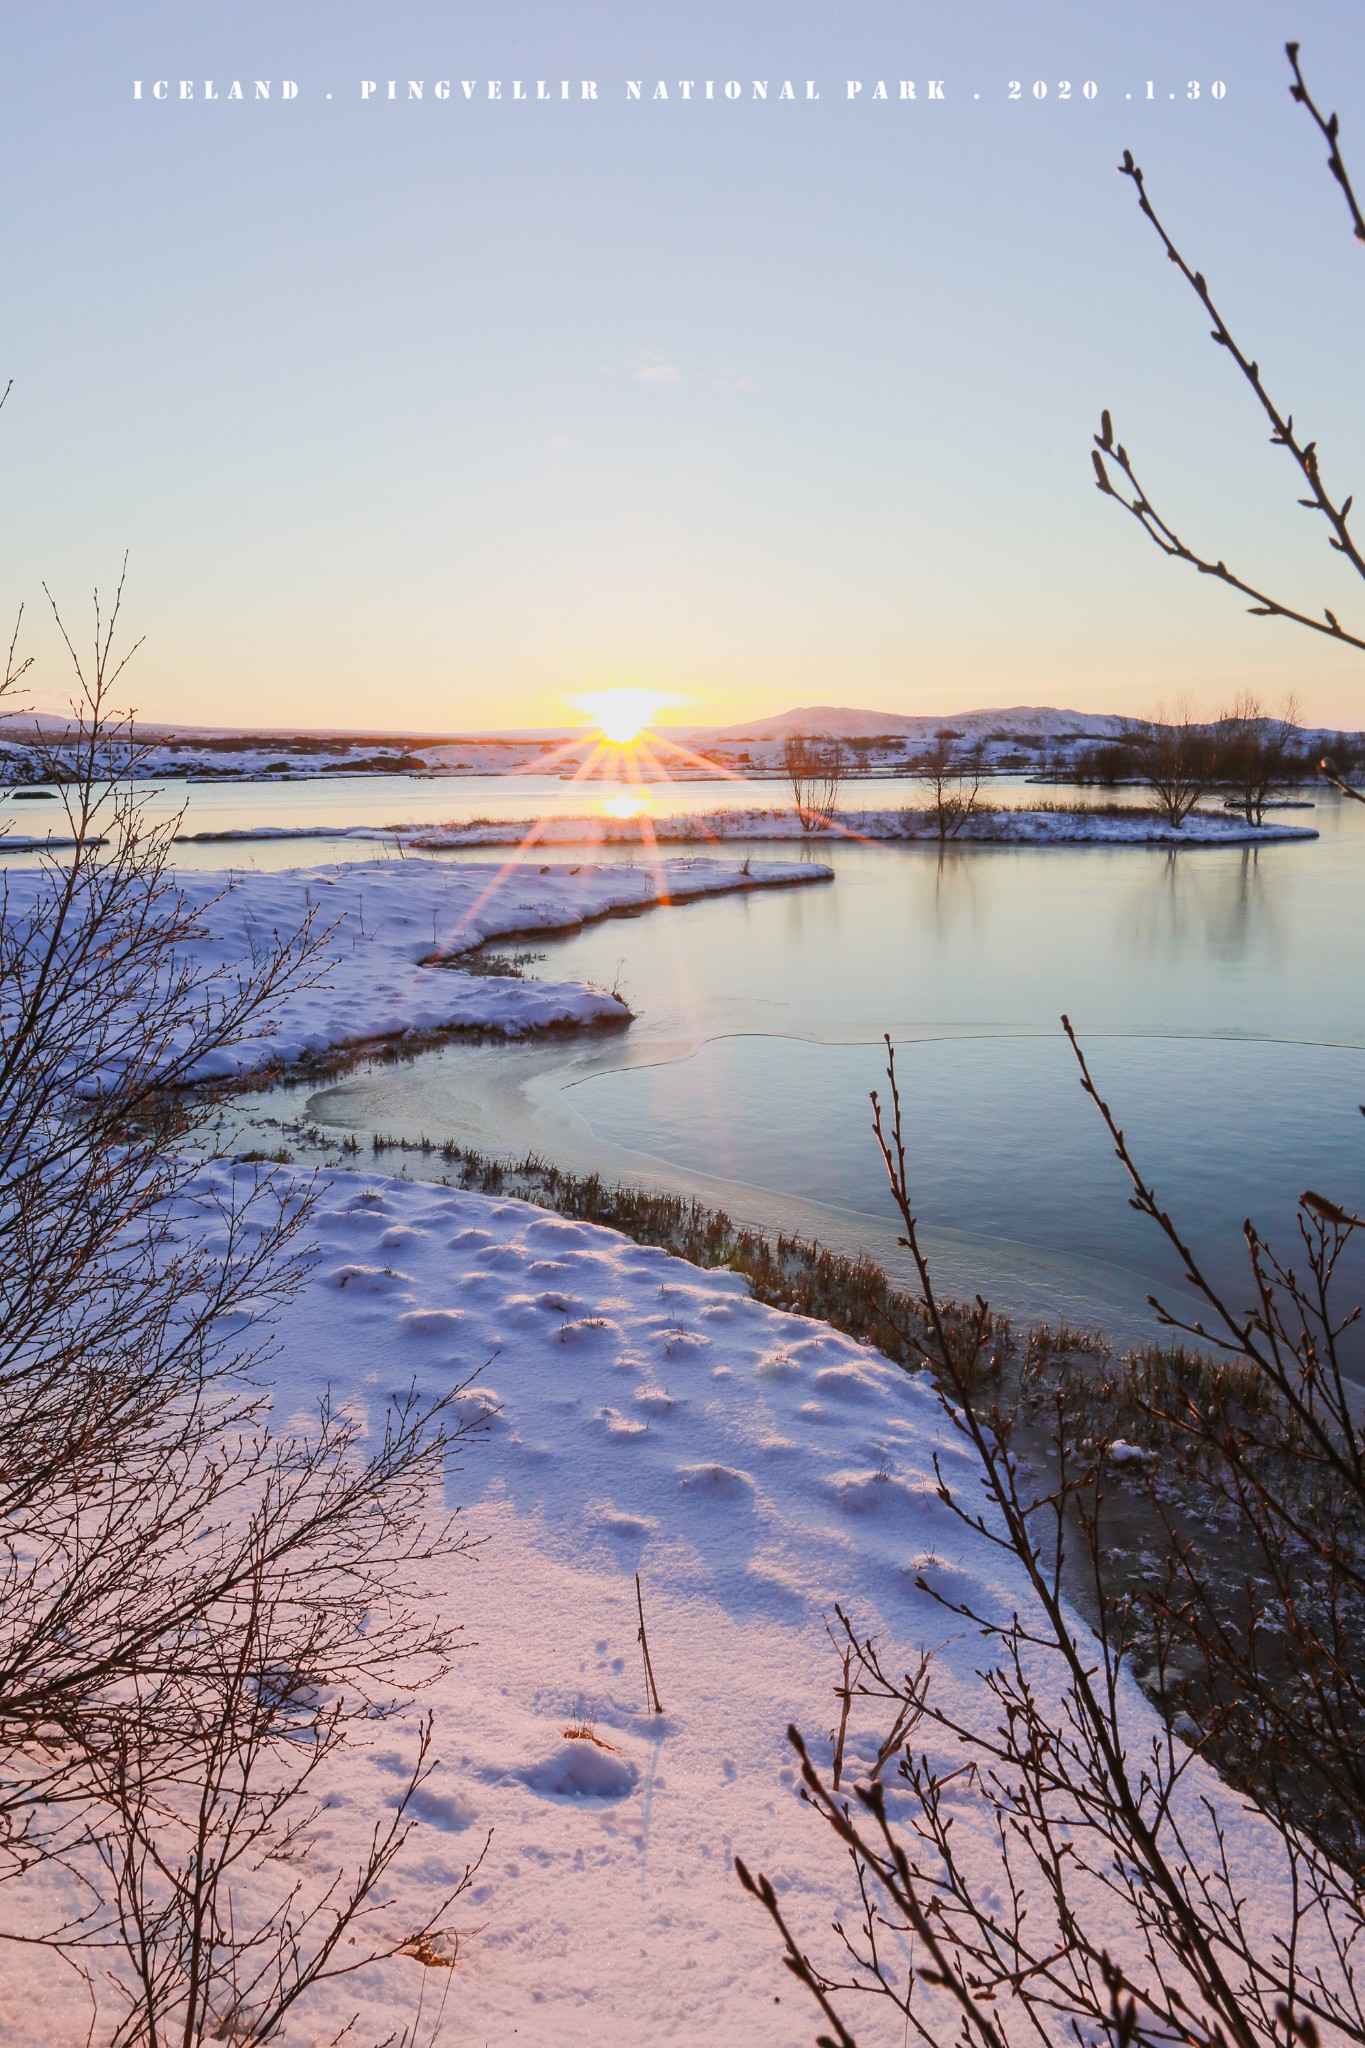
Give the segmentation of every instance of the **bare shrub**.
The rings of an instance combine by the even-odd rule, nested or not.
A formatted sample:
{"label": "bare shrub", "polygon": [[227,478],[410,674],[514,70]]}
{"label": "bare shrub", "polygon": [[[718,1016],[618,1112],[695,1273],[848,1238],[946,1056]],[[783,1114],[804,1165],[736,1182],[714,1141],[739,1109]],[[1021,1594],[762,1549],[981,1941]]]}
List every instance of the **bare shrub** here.
{"label": "bare shrub", "polygon": [[1124,736],[1138,779],[1150,790],[1159,814],[1174,829],[1179,829],[1208,787],[1218,767],[1218,744],[1214,732],[1196,718],[1189,703],[1183,699],[1170,714],[1161,706],[1153,718],[1135,721],[1126,727]]}
{"label": "bare shrub", "polygon": [[847,751],[837,739],[792,734],[785,739],[782,756],[783,766],[803,832],[809,833],[827,828],[833,819],[849,764]]}
{"label": "bare shrub", "polygon": [[[1154,1358],[1130,1391],[1182,1471],[1236,1526],[1248,1564],[1241,1588],[1211,1571],[1205,1552],[1170,1529],[1164,1568],[1141,1601],[1110,1592],[1107,1503],[1148,1464],[1090,1412],[1083,1434],[1067,1401],[1057,1399],[1050,1469],[1039,1479],[1018,1452],[1015,1423],[981,1389],[988,1308],[966,1332],[939,1314],[908,1183],[893,1055],[889,1128],[874,1095],[874,1128],[923,1292],[922,1343],[951,1433],[973,1452],[985,1508],[939,1477],[940,1498],[974,1536],[1021,1570],[1026,1598],[992,1605],[953,1597],[922,1574],[920,1588],[989,1645],[977,1711],[959,1710],[936,1691],[931,1657],[906,1668],[840,1612],[841,1691],[871,1728],[876,1765],[850,1788],[827,1777],[794,1727],[807,1801],[850,1856],[850,1896],[828,1964],[802,1947],[769,1880],[736,1866],[781,1933],[789,1966],[833,2028],[821,2041],[854,2042],[844,2015],[859,1998],[889,2004],[926,2045],[954,2036],[991,2047],[1054,2036],[1210,2048],[1365,2039],[1365,2010],[1351,1960],[1365,1931],[1365,1674],[1365,1440],[1354,1420],[1338,1342],[1356,1315],[1332,1309],[1332,1276],[1359,1220],[1312,1192],[1300,1204],[1301,1274],[1277,1260],[1247,1225],[1253,1308],[1236,1311],[1212,1285],[1140,1171],[1077,1046],[1082,1075],[1129,1177],[1135,1203],[1173,1247],[1208,1319],[1161,1318],[1224,1361],[1218,1369],[1178,1346]],[[1129,1680],[1139,1661],[1153,1666],[1164,1719],[1143,1729]],[[1201,1757],[1218,1762],[1240,1789],[1220,1804],[1199,1774]],[[1070,1604],[1079,1580],[1089,1585],[1099,1626],[1092,1636]],[[986,1828],[962,1828],[964,1795],[980,1804]]]}
{"label": "bare shrub", "polygon": [[[443,1475],[459,1430],[448,1425],[449,1400],[401,1396],[367,1429],[322,1398],[311,1429],[278,1433],[260,1373],[273,1354],[269,1319],[306,1273],[310,1183],[263,1164],[206,1174],[195,1154],[211,1147],[213,1099],[183,1087],[228,1047],[266,1028],[280,998],[319,971],[312,930],[258,938],[251,959],[228,972],[199,962],[201,924],[168,865],[176,820],[150,824],[131,785],[142,757],[129,721],[111,712],[122,583],[109,618],[97,611],[92,665],[83,664],[57,618],[76,676],[76,702],[56,760],[69,845],[0,884],[0,1882],[19,1889],[4,1935],[44,1940],[86,1970],[96,2002],[95,2033],[122,2044],[269,2037],[317,1979],[391,1951],[399,1936],[356,1940],[409,1826],[409,1801],[428,1764],[425,1734],[399,1804],[349,1873],[307,1856],[319,1789],[343,1744],[447,1666],[453,1634],[425,1597],[430,1561],[462,1541],[440,1506]],[[67,1904],[35,1937],[33,1892],[60,1878]]]}
{"label": "bare shrub", "polygon": [[1078,749],[1073,760],[1072,779],[1081,784],[1096,783],[1112,788],[1134,776],[1135,770],[1130,747],[1121,740]]}
{"label": "bare shrub", "polygon": [[983,751],[980,745],[964,750],[959,745],[960,736],[944,729],[913,764],[913,771],[929,783],[931,812],[941,841],[956,837],[980,808],[979,797],[983,771]]}
{"label": "bare shrub", "polygon": [[1217,777],[1235,799],[1249,825],[1261,826],[1267,806],[1295,782],[1302,771],[1302,762],[1297,750],[1299,701],[1291,692],[1277,715],[1268,715],[1254,691],[1243,690],[1216,722]]}

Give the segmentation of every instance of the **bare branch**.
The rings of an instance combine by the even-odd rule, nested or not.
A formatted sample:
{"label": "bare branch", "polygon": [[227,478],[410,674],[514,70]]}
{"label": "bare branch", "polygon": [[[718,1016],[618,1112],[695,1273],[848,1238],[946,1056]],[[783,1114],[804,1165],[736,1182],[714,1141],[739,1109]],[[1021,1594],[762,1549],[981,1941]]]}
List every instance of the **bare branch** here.
{"label": "bare branch", "polygon": [[[1253,615],[1282,618],[1365,652],[1365,638],[1345,630],[1333,612],[1325,611],[1322,619],[1294,608],[1232,571],[1223,560],[1206,557],[1188,545],[1159,513],[1139,481],[1125,448],[1115,440],[1110,416],[1106,410],[1092,455],[1097,488],[1129,511],[1161,552],[1221,581],[1253,601],[1249,608]],[[1129,494],[1113,482],[1106,464],[1106,457],[1128,482]]]}
{"label": "bare branch", "polygon": [[1356,240],[1365,242],[1365,218],[1358,203],[1340,150],[1338,116],[1334,113],[1325,119],[1308,91],[1299,62],[1299,43],[1289,41],[1284,47],[1294,75],[1294,83],[1290,88],[1291,98],[1305,107],[1329,146],[1328,166],[1342,190],[1350,212]]}

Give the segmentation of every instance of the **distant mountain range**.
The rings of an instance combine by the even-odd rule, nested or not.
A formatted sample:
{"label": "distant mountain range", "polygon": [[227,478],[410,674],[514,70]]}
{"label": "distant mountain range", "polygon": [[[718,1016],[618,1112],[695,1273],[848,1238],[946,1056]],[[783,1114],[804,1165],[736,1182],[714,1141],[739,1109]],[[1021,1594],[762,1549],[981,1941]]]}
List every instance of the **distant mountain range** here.
{"label": "distant mountain range", "polygon": [[[688,764],[669,741],[729,771],[770,776],[781,771],[784,742],[795,734],[843,741],[851,751],[855,768],[874,773],[896,773],[941,734],[981,750],[984,765],[994,769],[1062,772],[1082,750],[1116,740],[1127,722],[1119,715],[1026,705],[919,716],[819,704],[718,727],[658,727],[658,755],[673,779],[694,780],[708,772],[702,763]],[[596,749],[591,727],[458,735],[314,730],[273,731],[146,724],[138,727],[138,739],[148,750],[144,772],[153,779],[299,779],[338,774],[498,775],[534,772],[571,778]],[[62,742],[66,721],[45,716],[9,719],[0,725],[0,786],[33,782],[39,773],[35,727],[49,744]],[[1340,736],[1325,729],[1303,728],[1304,744],[1326,748]]]}
{"label": "distant mountain range", "polygon": [[1117,736],[1126,722],[1115,714],[1085,713],[1050,707],[1018,707],[975,710],[953,714],[909,715],[832,706],[800,707],[774,717],[750,720],[727,726],[694,729],[687,734],[691,743],[780,742],[795,734],[846,739],[898,738],[921,744],[945,730],[975,743],[978,739],[1103,741]]}

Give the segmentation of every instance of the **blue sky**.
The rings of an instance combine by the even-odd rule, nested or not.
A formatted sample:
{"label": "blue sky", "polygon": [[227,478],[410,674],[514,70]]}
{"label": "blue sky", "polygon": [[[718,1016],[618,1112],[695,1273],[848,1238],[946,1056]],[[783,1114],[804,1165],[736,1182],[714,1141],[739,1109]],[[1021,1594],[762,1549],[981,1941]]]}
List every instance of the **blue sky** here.
{"label": "blue sky", "polygon": [[[206,722],[432,728],[559,723],[573,694],[629,682],[668,694],[694,722],[823,701],[914,711],[1046,702],[1139,712],[1187,691],[1209,709],[1247,683],[1272,700],[1291,687],[1324,722],[1365,723],[1361,657],[1243,614],[1236,598],[1162,560],[1089,483],[1088,439],[1107,403],[1154,493],[1192,539],[1311,606],[1355,602],[1253,408],[1113,169],[1124,146],[1287,404],[1319,437],[1330,483],[1365,486],[1358,357],[1365,268],[1308,119],[1290,105],[1282,43],[1293,34],[1365,180],[1365,22],[1337,0],[1150,0],[1141,8],[932,0],[916,5],[353,4],[11,2],[0,31],[7,258],[1,369],[15,387],[0,424],[3,599],[26,602],[40,691],[62,693],[41,579],[75,618],[131,550],[128,620],[146,636],[132,691],[144,715]],[[512,79],[575,82],[570,104],[511,101]],[[233,79],[273,81],[269,104],[203,103]],[[679,100],[683,78],[741,81],[740,100]],[[171,81],[167,103],[133,102],[133,79]],[[821,99],[777,102],[784,78]]]}

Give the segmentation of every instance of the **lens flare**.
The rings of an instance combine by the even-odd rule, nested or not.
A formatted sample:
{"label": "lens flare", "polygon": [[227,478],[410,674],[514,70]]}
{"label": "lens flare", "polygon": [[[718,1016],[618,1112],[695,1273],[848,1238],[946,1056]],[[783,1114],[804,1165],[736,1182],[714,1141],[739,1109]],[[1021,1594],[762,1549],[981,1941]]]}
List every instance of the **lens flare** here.
{"label": "lens flare", "polygon": [[656,694],[633,688],[616,688],[582,695],[572,700],[576,708],[585,711],[597,724],[602,738],[612,745],[628,746],[637,741],[661,708],[664,700]]}

